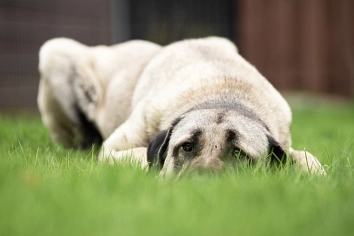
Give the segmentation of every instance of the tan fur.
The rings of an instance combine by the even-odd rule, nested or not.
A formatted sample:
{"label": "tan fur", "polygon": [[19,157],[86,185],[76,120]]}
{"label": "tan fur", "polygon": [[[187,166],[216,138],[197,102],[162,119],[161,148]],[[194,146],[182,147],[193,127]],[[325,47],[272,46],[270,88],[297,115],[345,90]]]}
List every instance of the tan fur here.
{"label": "tan fur", "polygon": [[[222,156],[230,156],[231,148],[241,148],[252,159],[256,161],[266,156],[269,150],[270,140],[274,140],[279,147],[288,153],[293,162],[298,163],[304,170],[324,174],[324,170],[313,155],[300,153],[291,149],[291,137],[290,133],[291,113],[289,106],[279,93],[257,70],[238,54],[237,49],[230,41],[221,38],[211,37],[202,39],[188,40],[174,43],[166,47],[151,60],[140,77],[133,95],[132,112],[125,122],[115,130],[109,138],[105,140],[99,156],[99,160],[119,161],[124,158],[126,153],[134,153],[135,148],[147,147],[148,143],[160,130],[168,130],[166,138],[164,142],[167,146],[165,161],[161,171],[162,175],[173,173],[179,174],[189,168],[194,167],[206,169],[215,169],[222,168],[227,162]],[[196,151],[190,159],[181,149],[181,145],[191,139],[197,129],[202,130],[201,138],[203,142],[197,143],[200,150]],[[230,130],[234,130],[238,137],[233,140],[226,142],[226,136]],[[176,118],[182,119],[176,126],[170,126]],[[224,107],[235,105],[239,111],[228,109]],[[224,111],[222,122],[218,123],[218,117]],[[206,104],[211,104],[211,108],[200,108]],[[145,160],[146,157],[136,156],[137,160]]]}
{"label": "tan fur", "polygon": [[41,47],[39,69],[41,75],[38,98],[38,104],[44,124],[50,129],[52,140],[60,143],[67,147],[83,146],[92,142],[87,124],[83,122],[82,115],[97,128],[105,141],[99,155],[99,160],[113,162],[128,160],[139,162],[144,168],[148,165],[147,158],[147,145],[157,143],[156,154],[161,170],[161,176],[172,174],[180,175],[189,171],[212,171],[239,164],[245,160],[255,162],[264,161],[271,156],[286,152],[291,161],[306,171],[313,173],[326,174],[321,165],[313,155],[304,151],[296,151],[291,148],[291,112],[289,106],[279,93],[256,69],[240,56],[234,44],[224,38],[210,37],[202,39],[187,40],[174,43],[162,49],[158,45],[143,41],[132,41],[109,47],[105,46],[89,47],[70,39],[61,38],[50,40]]}
{"label": "tan fur", "polygon": [[160,50],[160,46],[149,42],[137,40],[111,46],[101,46],[89,47],[73,40],[65,38],[57,38],[47,41],[41,48],[39,54],[39,63],[40,81],[38,99],[38,105],[44,123],[50,131],[53,141],[58,142],[67,147],[81,146],[87,137],[84,127],[80,120],[78,108],[94,125],[105,140],[116,128],[125,121],[131,112],[131,98],[137,81],[147,62]]}

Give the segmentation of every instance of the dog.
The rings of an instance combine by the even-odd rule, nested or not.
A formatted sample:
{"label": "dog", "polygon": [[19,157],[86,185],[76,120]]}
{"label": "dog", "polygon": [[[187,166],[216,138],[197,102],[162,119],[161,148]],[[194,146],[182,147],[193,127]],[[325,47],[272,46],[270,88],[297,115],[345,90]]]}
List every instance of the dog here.
{"label": "dog", "polygon": [[40,80],[37,101],[44,125],[49,129],[53,141],[59,143],[68,148],[90,148],[93,142],[99,144],[110,136],[112,132],[128,118],[132,110],[131,100],[136,83],[146,65],[160,50],[161,46],[147,41],[135,40],[111,46],[99,46],[89,47],[71,39],[65,38],[55,38],[44,43],[39,52],[39,66]]}
{"label": "dog", "polygon": [[288,162],[293,163],[308,172],[325,175],[325,171],[317,159],[310,152],[293,150],[291,146],[291,137],[290,130],[292,118],[290,109],[287,103],[277,90],[248,62],[239,54],[236,46],[227,39],[215,37],[185,40],[173,43],[163,48],[150,60],[137,82],[132,97],[131,115],[104,141],[98,157],[99,161],[118,162],[127,159],[138,161],[144,166],[156,166],[160,171],[160,176],[180,176],[185,173],[218,171],[228,166],[244,162],[253,163],[264,161],[272,163],[279,163]]}

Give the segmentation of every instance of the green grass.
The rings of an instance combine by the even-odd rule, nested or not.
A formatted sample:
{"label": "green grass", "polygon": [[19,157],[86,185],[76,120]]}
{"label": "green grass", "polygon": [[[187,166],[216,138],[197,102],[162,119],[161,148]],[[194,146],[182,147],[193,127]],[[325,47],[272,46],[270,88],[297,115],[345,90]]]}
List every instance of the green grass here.
{"label": "green grass", "polygon": [[133,165],[113,166],[98,164],[95,159],[95,151],[66,150],[52,143],[38,116],[12,116],[0,115],[0,235],[354,235],[354,229],[354,108],[348,105],[337,107],[332,106],[300,108],[293,110],[293,146],[298,149],[306,149],[314,154],[325,166],[328,177],[307,176],[287,169],[279,172],[259,171],[252,169],[236,173],[228,173],[218,176],[203,176],[196,179],[187,177],[176,181],[160,181],[154,173],[145,173]]}

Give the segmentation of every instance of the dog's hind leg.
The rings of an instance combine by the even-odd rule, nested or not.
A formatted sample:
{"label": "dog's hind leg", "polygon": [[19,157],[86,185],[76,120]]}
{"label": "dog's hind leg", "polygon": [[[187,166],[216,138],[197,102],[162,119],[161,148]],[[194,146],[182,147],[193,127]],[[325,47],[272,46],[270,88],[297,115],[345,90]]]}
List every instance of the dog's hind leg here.
{"label": "dog's hind leg", "polygon": [[76,66],[75,77],[73,81],[74,92],[77,99],[78,105],[83,112],[91,122],[95,120],[97,109],[100,103],[102,103],[103,95],[103,89],[95,70],[94,69],[94,63],[93,58],[89,57],[81,59],[77,62]]}
{"label": "dog's hind leg", "polygon": [[[74,103],[70,98],[66,101],[58,99],[55,95],[55,88],[51,85],[47,79],[41,78],[40,80],[39,87],[38,96],[37,100],[39,109],[42,117],[42,120],[46,127],[49,129],[52,141],[57,142],[61,144],[67,148],[71,148],[75,146],[75,135],[76,131],[74,127],[77,127],[79,120],[77,116],[73,107],[72,103]],[[71,89],[68,87],[60,87],[60,89]]]}

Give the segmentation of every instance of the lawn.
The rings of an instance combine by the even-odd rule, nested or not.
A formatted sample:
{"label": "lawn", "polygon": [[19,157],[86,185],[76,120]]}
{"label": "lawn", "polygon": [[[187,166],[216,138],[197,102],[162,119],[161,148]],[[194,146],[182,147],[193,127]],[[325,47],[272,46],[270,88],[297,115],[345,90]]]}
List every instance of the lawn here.
{"label": "lawn", "polygon": [[162,181],[157,178],[155,173],[146,173],[134,165],[112,166],[96,163],[97,147],[87,151],[67,150],[52,143],[38,115],[0,115],[0,235],[354,235],[354,107],[350,105],[330,105],[320,106],[311,104],[306,107],[293,109],[293,146],[298,149],[305,148],[316,156],[324,165],[329,176],[322,177],[300,174],[289,168],[275,172],[251,169],[235,173],[228,172],[218,176],[204,176],[197,178],[183,178],[177,181]]}

